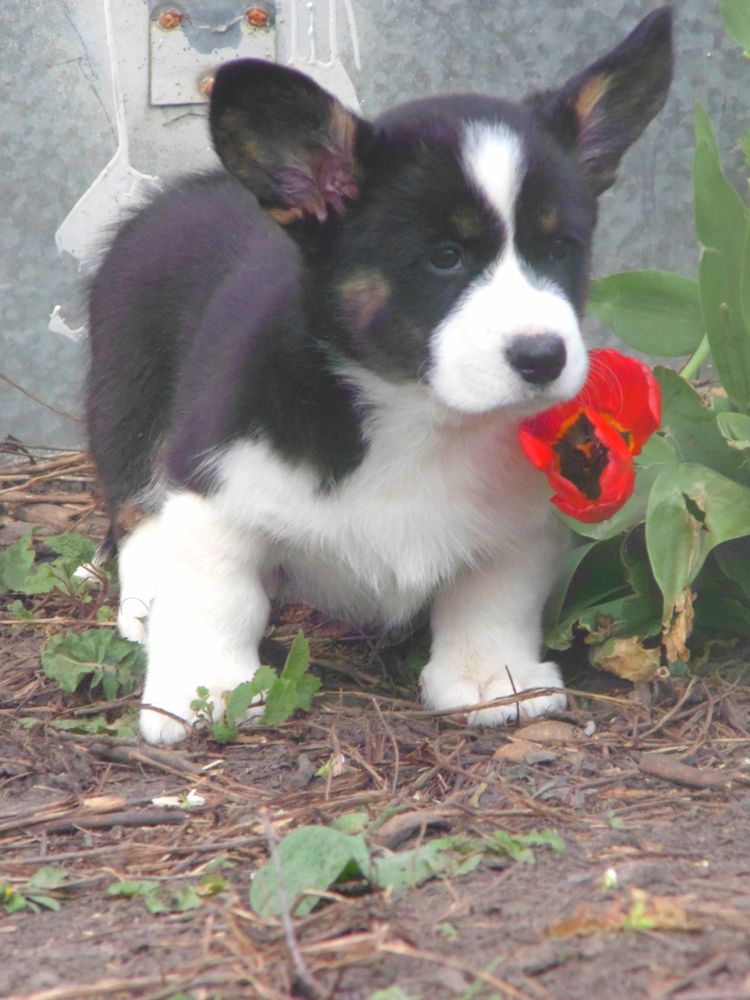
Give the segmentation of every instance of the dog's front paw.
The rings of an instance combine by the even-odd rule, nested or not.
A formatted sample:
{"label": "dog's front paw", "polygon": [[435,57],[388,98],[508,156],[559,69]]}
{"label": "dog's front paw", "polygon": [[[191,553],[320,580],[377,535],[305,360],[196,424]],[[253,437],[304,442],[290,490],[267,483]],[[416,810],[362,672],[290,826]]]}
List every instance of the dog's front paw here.
{"label": "dog's front paw", "polygon": [[469,724],[501,725],[521,718],[531,718],[563,710],[567,702],[558,666],[552,662],[539,663],[499,673],[495,664],[492,671],[482,672],[475,668],[471,676],[457,677],[449,664],[433,660],[425,667],[420,681],[423,699],[428,708],[441,711],[460,708],[518,694],[536,688],[560,688],[557,692],[468,712]]}
{"label": "dog's front paw", "polygon": [[126,597],[121,600],[118,611],[117,624],[119,634],[125,639],[142,644],[146,644],[147,636],[147,627],[146,623],[150,610],[150,601],[134,597]]}
{"label": "dog's front paw", "polygon": [[[154,664],[149,662],[147,677],[139,723],[141,735],[146,742],[153,744],[174,744],[186,738],[197,721],[216,721],[223,716],[226,705],[226,696],[240,684],[251,680],[254,672],[252,668],[233,664],[220,671],[214,660],[207,671],[183,671],[160,675]],[[263,708],[251,706],[238,721],[243,721],[261,713]],[[205,688],[208,694],[198,693],[198,688]],[[211,682],[206,683],[206,673],[210,674]]]}
{"label": "dog's front paw", "polygon": [[524,718],[532,718],[552,714],[565,708],[567,700],[563,687],[559,669],[555,663],[549,661],[537,664],[523,672],[497,674],[487,679],[482,686],[482,701],[486,702],[503,697],[510,697],[535,688],[560,688],[559,692],[516,701],[476,711],[469,714],[468,720],[470,724],[498,725]]}

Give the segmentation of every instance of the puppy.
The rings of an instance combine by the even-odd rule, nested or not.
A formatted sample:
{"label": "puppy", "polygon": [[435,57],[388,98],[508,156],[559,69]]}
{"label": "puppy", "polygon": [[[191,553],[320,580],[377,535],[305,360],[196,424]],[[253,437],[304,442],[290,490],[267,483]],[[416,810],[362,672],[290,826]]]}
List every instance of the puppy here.
{"label": "puppy", "polygon": [[[211,135],[224,170],[175,183],[120,228],[90,287],[91,368],[87,404],[89,440],[117,537],[117,511],[125,501],[146,507],[148,515],[120,547],[120,633],[147,645],[144,703],[178,718],[143,707],[140,730],[149,743],[172,743],[184,737],[197,687],[205,685],[218,713],[225,693],[253,675],[272,597],[303,599],[341,618],[389,627],[430,608],[433,645],[420,681],[424,703],[432,709],[452,709],[535,688],[560,689],[518,703],[520,715],[531,717],[562,708],[565,698],[557,665],[540,661],[542,607],[554,576],[561,543],[544,478],[523,458],[516,439],[520,419],[576,395],[587,375],[587,357],[580,330],[598,196],[613,183],[620,158],[665,102],[671,76],[671,13],[666,7],[652,13],[617,47],[562,86],[515,104],[490,96],[454,95],[407,102],[373,122],[361,120],[303,74],[259,60],[228,62],[216,75],[210,106]],[[497,724],[516,717],[516,704],[471,711],[471,722]]]}

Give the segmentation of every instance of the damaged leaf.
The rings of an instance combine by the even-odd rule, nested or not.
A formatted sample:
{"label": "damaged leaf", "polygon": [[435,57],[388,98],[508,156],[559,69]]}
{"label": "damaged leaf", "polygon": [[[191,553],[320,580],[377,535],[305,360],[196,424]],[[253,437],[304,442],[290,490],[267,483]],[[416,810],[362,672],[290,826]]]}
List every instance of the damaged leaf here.
{"label": "damaged leaf", "polygon": [[750,527],[750,490],[703,465],[687,464],[674,469],[664,470],[656,480],[650,497],[646,525],[646,541],[653,572],[664,598],[664,618],[671,620],[672,608],[681,597],[686,587],[695,579],[709,553],[718,544],[747,534]]}
{"label": "damaged leaf", "polygon": [[590,651],[589,658],[594,666],[623,678],[637,683],[651,680],[659,668],[661,661],[659,646],[646,648],[641,638],[637,636],[630,637],[609,639]]}
{"label": "damaged leaf", "polygon": [[693,601],[694,595],[690,588],[686,588],[682,595],[674,604],[670,621],[664,623],[662,638],[663,649],[668,664],[679,662],[687,663],[690,657],[687,642],[692,632],[694,617]]}

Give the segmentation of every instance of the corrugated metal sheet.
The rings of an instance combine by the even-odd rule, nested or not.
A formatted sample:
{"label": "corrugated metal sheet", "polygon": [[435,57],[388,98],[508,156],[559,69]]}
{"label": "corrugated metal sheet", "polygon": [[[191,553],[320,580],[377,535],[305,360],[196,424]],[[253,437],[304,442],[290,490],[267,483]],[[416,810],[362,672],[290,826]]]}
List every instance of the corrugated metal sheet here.
{"label": "corrugated metal sheet", "polygon": [[[234,0],[183,0],[171,5],[136,0],[2,0],[0,20],[0,372],[56,407],[74,415],[78,411],[86,348],[79,296],[79,258],[86,259],[99,231],[142,192],[175,173],[214,162],[205,127],[205,105],[199,87],[205,68],[235,54],[264,54],[306,70],[368,116],[400,100],[442,90],[478,90],[520,96],[530,89],[555,85],[624,36],[654,4],[647,0],[595,0],[580,3],[536,0],[278,0],[267,27],[255,30],[244,20],[248,5]],[[624,268],[657,266],[692,273],[697,258],[691,212],[692,108],[697,101],[710,109],[732,173],[740,174],[741,155],[735,147],[746,110],[738,96],[746,89],[748,68],[738,49],[726,40],[713,0],[678,0],[678,76],[667,108],[626,160],[617,187],[603,197],[596,264],[600,274]],[[0,437],[11,433],[30,443],[74,444],[82,442],[81,425],[42,407],[0,380]],[[165,9],[189,15],[173,32],[154,23]]]}

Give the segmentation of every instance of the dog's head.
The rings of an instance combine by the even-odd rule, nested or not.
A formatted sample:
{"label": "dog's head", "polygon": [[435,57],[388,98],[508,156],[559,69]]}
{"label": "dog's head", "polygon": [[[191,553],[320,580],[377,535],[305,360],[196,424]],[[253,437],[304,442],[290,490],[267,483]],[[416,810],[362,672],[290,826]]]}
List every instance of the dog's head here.
{"label": "dog's head", "polygon": [[224,65],[217,74],[211,98],[210,123],[215,146],[225,166],[255,193],[261,205],[310,251],[314,296],[329,327],[327,334],[338,353],[392,381],[422,380],[450,410],[476,414],[504,407],[537,411],[576,394],[586,377],[587,357],[578,327],[587,289],[589,256],[598,195],[613,183],[620,158],[664,104],[672,75],[671,11],[664,7],[648,16],[622,43],[557,90],[535,95],[518,104],[483,96],[455,95],[405,103],[372,123],[361,120],[306,76],[270,63],[246,59]]}

